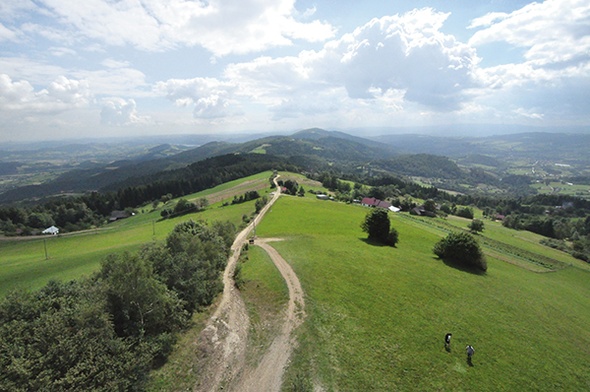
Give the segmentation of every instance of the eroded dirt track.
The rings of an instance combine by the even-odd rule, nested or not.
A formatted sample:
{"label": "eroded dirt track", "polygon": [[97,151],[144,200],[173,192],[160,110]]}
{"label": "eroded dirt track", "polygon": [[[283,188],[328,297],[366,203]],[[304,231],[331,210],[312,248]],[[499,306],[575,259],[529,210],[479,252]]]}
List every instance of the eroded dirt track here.
{"label": "eroded dirt track", "polygon": [[289,290],[289,302],[284,314],[284,321],[279,333],[274,338],[272,343],[258,364],[254,369],[246,368],[246,353],[250,323],[244,302],[234,284],[233,276],[236,264],[242,247],[246,242],[251,231],[260,221],[281,194],[277,192],[252,223],[237,236],[232,246],[231,255],[223,275],[224,290],[218,306],[199,338],[197,346],[201,360],[200,381],[195,387],[194,391],[280,391],[283,374],[295,342],[292,336],[292,331],[304,321],[304,298],[300,283],[291,267],[267,242],[272,240],[257,239],[257,244],[267,252],[285,280]]}
{"label": "eroded dirt track", "polygon": [[278,252],[263,239],[259,239],[257,244],[267,252],[285,280],[289,291],[289,302],[285,313],[284,320],[280,333],[276,336],[271,345],[254,371],[244,376],[236,391],[279,391],[282,384],[282,376],[296,342],[292,333],[303,321],[305,317],[304,305],[304,294],[297,276],[289,264],[282,258]]}

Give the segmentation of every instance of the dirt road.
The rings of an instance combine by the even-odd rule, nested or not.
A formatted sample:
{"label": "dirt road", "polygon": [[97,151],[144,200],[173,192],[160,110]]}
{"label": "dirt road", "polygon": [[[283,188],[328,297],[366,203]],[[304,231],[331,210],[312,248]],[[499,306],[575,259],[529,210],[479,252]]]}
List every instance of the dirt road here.
{"label": "dirt road", "polygon": [[286,281],[289,289],[289,302],[285,315],[285,320],[280,332],[275,338],[255,370],[245,370],[245,358],[250,324],[244,302],[234,284],[233,275],[240,252],[250,233],[276,201],[280,195],[278,190],[271,200],[248,227],[239,233],[232,246],[231,255],[223,275],[224,290],[220,303],[199,338],[198,347],[202,366],[200,370],[203,376],[194,391],[216,391],[220,390],[233,391],[279,391],[283,373],[294,344],[290,333],[304,320],[304,308],[303,292],[295,274],[286,262],[266,241],[258,239],[259,245],[266,250]]}
{"label": "dirt road", "polygon": [[303,321],[305,317],[304,302],[304,294],[297,276],[291,267],[280,255],[276,250],[266,242],[274,240],[258,239],[257,244],[267,252],[287,283],[289,294],[288,306],[285,312],[284,321],[280,332],[275,338],[256,369],[251,373],[246,375],[238,385],[236,391],[279,391],[282,384],[282,376],[293,348],[296,343],[292,333]]}

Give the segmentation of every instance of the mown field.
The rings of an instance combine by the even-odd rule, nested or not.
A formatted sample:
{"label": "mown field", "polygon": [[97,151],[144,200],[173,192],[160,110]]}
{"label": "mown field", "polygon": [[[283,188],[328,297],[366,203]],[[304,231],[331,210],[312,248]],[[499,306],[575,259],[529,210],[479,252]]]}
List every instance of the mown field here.
{"label": "mown field", "polygon": [[[392,222],[401,236],[397,249],[368,244],[359,226],[367,211],[363,207],[284,196],[278,201],[257,230],[259,236],[281,237],[287,240],[272,244],[294,268],[306,291],[307,320],[299,332],[299,343],[283,388],[288,391],[294,384],[320,387],[327,391],[457,390],[495,391],[500,390],[588,390],[590,386],[590,271],[588,266],[566,255],[538,245],[538,238],[530,233],[515,232],[486,221],[487,228],[482,237],[488,237],[493,246],[483,246],[488,260],[488,272],[484,275],[473,274],[445,264],[433,255],[431,248],[446,232],[448,225],[465,226],[468,221],[452,218],[440,225],[391,214]],[[555,265],[541,267],[533,262],[537,254],[555,261]],[[466,362],[465,347],[469,343],[476,349],[472,367]],[[450,353],[444,349],[443,338],[446,332],[454,333]],[[514,248],[523,246],[526,257],[510,255]],[[261,262],[252,258],[243,266],[246,271]]]}
{"label": "mown field", "polygon": [[226,183],[215,188],[184,197],[189,200],[195,200],[203,197],[211,200],[211,204],[205,211],[185,215],[161,221],[160,213],[162,208],[171,206],[162,205],[154,211],[151,205],[139,210],[138,214],[127,219],[118,221],[94,230],[57,236],[44,236],[0,239],[0,295],[4,295],[9,291],[18,287],[34,289],[40,288],[52,279],[68,280],[92,273],[98,269],[102,260],[109,254],[137,250],[144,244],[165,239],[176,224],[189,219],[212,221],[216,220],[233,222],[237,227],[241,224],[243,215],[251,215],[254,211],[254,201],[222,207],[223,201],[231,202],[234,195],[239,196],[251,189],[257,189],[261,195],[270,191],[268,179],[272,173],[266,172],[254,176]]}

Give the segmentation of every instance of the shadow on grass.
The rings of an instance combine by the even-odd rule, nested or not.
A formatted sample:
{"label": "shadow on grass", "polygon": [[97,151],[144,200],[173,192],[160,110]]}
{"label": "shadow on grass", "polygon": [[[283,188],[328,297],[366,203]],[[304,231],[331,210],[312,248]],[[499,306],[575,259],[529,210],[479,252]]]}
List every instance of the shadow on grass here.
{"label": "shadow on grass", "polygon": [[397,248],[397,246],[393,246],[385,244],[382,242],[377,240],[366,238],[359,238],[360,240],[369,245],[379,247],[388,247]]}
{"label": "shadow on grass", "polygon": [[434,257],[435,260],[442,260],[444,264],[448,266],[456,269],[461,271],[477,275],[484,276],[486,275],[486,271],[485,271],[480,268],[451,260]]}

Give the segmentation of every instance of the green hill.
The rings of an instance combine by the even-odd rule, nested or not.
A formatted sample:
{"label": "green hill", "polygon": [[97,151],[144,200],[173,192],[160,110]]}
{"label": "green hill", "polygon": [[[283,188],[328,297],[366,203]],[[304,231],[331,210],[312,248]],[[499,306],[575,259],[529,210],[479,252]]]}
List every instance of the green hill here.
{"label": "green hill", "polygon": [[[305,290],[308,317],[299,335],[299,344],[287,377],[292,381],[303,378],[317,389],[354,391],[367,390],[389,391],[394,390],[583,390],[588,387],[590,334],[587,326],[590,321],[590,272],[588,265],[539,245],[527,234],[519,240],[499,225],[493,225],[484,236],[493,241],[526,249],[534,256],[547,256],[561,266],[556,272],[534,273],[526,262],[500,249],[484,246],[489,268],[485,275],[477,275],[448,266],[433,255],[432,247],[446,232],[446,225],[457,228],[466,225],[466,221],[458,219],[439,226],[407,218],[403,215],[392,215],[392,224],[401,235],[397,248],[374,246],[365,242],[359,224],[367,212],[366,208],[284,196],[273,206],[273,211],[256,230],[260,236],[285,238],[273,245],[293,266]],[[472,367],[466,363],[465,347],[469,343],[476,349]],[[446,332],[453,332],[452,350],[448,352],[444,350],[443,338]]]}
{"label": "green hill", "polygon": [[[305,197],[282,196],[257,229],[257,235],[286,239],[272,244],[293,267],[303,285],[306,297],[306,322],[298,332],[298,343],[284,382],[286,387],[298,380],[318,390],[362,391],[421,390],[585,390],[588,386],[590,346],[590,266],[561,252],[539,245],[540,236],[527,232],[516,232],[488,221],[480,240],[488,261],[488,272],[481,276],[448,266],[432,254],[432,245],[450,230],[464,229],[469,221],[454,217],[444,220],[390,214],[393,226],[399,231],[400,241],[396,248],[372,245],[366,242],[360,224],[368,210],[362,206],[318,200],[312,195]],[[224,202],[253,188],[267,193],[270,172],[264,172],[189,196],[189,200],[205,197],[211,200],[210,208],[197,214],[159,221],[159,210],[146,209],[135,216],[100,229],[59,237],[0,241],[0,295],[15,287],[39,288],[50,279],[68,280],[91,273],[108,253],[137,250],[142,244],[163,239],[178,222],[189,219],[230,220],[237,225],[253,211],[253,202],[223,206]],[[270,268],[259,268],[269,261],[259,252],[253,252],[243,267],[248,283],[243,292],[246,300],[275,302],[285,296],[285,292]],[[186,358],[173,357],[162,369],[184,362],[189,370],[194,353]],[[464,349],[468,343],[476,347],[472,367],[466,363]],[[260,317],[277,318],[276,314],[252,313],[257,326],[265,326]],[[446,332],[453,332],[452,350],[444,350],[443,339]],[[174,375],[175,384],[157,388],[176,390],[180,373]],[[194,330],[186,334],[194,339]],[[188,377],[199,377],[193,371]]]}
{"label": "green hill", "polygon": [[42,287],[51,279],[68,280],[92,273],[98,269],[101,261],[109,254],[127,251],[136,251],[143,245],[154,241],[163,240],[177,223],[190,219],[230,221],[237,226],[241,225],[243,215],[250,215],[254,210],[254,201],[219,208],[224,201],[230,202],[234,196],[239,196],[249,190],[256,190],[262,194],[269,191],[268,182],[271,172],[264,172],[225,183],[213,188],[183,197],[191,201],[201,198],[210,199],[210,206],[204,211],[181,216],[171,219],[161,220],[160,213],[162,209],[174,206],[175,200],[154,209],[147,207],[134,216],[97,229],[57,236],[18,238],[0,238],[0,295],[4,295],[13,288],[25,288],[36,289]]}

